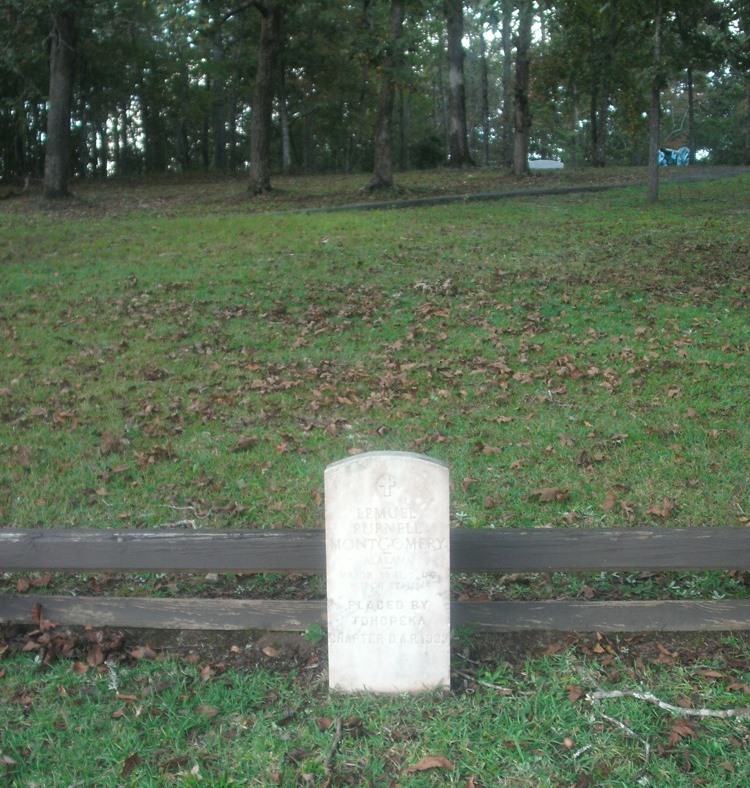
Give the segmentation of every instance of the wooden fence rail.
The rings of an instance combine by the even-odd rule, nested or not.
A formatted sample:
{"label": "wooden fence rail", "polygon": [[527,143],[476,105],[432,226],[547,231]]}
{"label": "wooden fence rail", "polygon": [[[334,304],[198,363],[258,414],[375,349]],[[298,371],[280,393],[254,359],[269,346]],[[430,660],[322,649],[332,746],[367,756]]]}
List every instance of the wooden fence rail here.
{"label": "wooden fence rail", "polygon": [[[322,573],[326,570],[323,531],[154,531],[25,529],[0,531],[0,571],[125,572]],[[453,573],[671,571],[750,570],[750,528],[712,528],[608,529],[452,530],[451,535],[451,566]],[[42,604],[46,619],[77,625],[195,629],[257,629],[303,631],[315,622],[325,623],[325,601],[300,601],[186,598],[122,598],[3,594],[0,598],[0,622],[29,621],[34,604]],[[553,630],[593,631],[702,630],[750,630],[750,600],[688,601],[610,601],[552,600],[525,602],[453,602],[452,624],[486,631]]]}

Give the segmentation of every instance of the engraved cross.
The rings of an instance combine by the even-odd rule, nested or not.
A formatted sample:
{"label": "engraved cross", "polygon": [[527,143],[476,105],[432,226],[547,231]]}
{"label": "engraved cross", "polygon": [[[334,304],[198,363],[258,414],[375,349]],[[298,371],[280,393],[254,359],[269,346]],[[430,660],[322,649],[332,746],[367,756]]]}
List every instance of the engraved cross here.
{"label": "engraved cross", "polygon": [[376,488],[380,494],[386,497],[391,496],[393,488],[396,484],[395,480],[391,475],[387,474],[379,478],[376,483]]}

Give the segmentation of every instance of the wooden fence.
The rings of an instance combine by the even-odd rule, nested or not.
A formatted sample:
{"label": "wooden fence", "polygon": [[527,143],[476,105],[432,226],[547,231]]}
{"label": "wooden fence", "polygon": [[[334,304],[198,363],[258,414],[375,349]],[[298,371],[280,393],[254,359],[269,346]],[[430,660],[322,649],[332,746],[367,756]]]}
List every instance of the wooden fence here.
{"label": "wooden fence", "polygon": [[[157,531],[25,529],[0,531],[0,572],[109,572],[325,573],[324,531]],[[719,527],[713,528],[607,529],[451,530],[451,568],[453,573],[697,571],[750,569],[750,528]],[[45,619],[69,625],[225,630],[250,629],[302,632],[315,622],[325,625],[326,605],[324,600],[287,601],[267,599],[131,598],[4,594],[0,596],[0,622],[29,622],[34,604],[41,603]],[[527,630],[590,631],[645,631],[750,630],[750,600],[652,601],[592,601],[577,600],[453,602],[451,612],[453,627],[472,626],[478,631],[501,632]]]}

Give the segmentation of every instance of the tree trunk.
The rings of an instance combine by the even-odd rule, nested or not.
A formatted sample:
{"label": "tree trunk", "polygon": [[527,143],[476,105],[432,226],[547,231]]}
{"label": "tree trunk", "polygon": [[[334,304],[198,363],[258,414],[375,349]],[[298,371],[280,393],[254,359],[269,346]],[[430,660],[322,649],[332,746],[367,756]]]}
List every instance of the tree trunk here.
{"label": "tree trunk", "polygon": [[658,157],[659,149],[660,111],[661,72],[661,0],[657,0],[654,19],[653,62],[654,73],[652,81],[649,132],[648,196],[648,204],[652,205],[657,202],[659,189],[659,162]]}
{"label": "tree trunk", "polygon": [[746,106],[745,131],[745,149],[744,164],[750,167],[750,74],[746,78]]}
{"label": "tree trunk", "polygon": [[76,21],[73,8],[64,7],[56,14],[51,38],[49,93],[49,105],[47,121],[47,138],[44,174],[44,193],[47,198],[60,198],[68,195],[68,188],[70,161],[70,124],[76,30]]}
{"label": "tree trunk", "polygon": [[597,164],[597,152],[599,149],[599,121],[596,113],[596,109],[599,105],[598,98],[599,95],[597,83],[595,82],[591,89],[591,100],[589,104],[589,126],[591,129],[591,162],[596,168]]}
{"label": "tree trunk", "polygon": [[512,5],[511,0],[503,0],[502,7],[502,28],[503,70],[502,82],[503,92],[503,104],[502,113],[503,117],[501,141],[501,166],[512,167],[513,94],[512,89],[512,54],[511,49],[512,27]]}
{"label": "tree trunk", "polygon": [[491,132],[489,102],[489,79],[486,47],[483,26],[480,26],[480,68],[481,90],[481,107],[483,147],[482,148],[482,160],[485,167],[489,165],[490,157],[490,136]]}
{"label": "tree trunk", "polygon": [[106,179],[108,172],[108,138],[107,136],[105,122],[99,119],[96,125],[96,137],[97,141],[96,154],[96,168],[98,176]]}
{"label": "tree trunk", "polygon": [[372,177],[368,187],[369,191],[387,190],[393,188],[393,168],[391,144],[392,132],[392,120],[395,97],[395,71],[400,59],[401,40],[405,11],[405,0],[391,0],[388,44],[381,66],[381,89],[374,138],[374,161]]}
{"label": "tree trunk", "polygon": [[600,88],[599,93],[599,101],[596,114],[597,122],[596,146],[593,153],[593,162],[596,167],[604,167],[606,163],[608,132],[609,109],[614,79],[615,58],[620,32],[620,18],[617,4],[609,3],[609,27],[603,61],[599,75]]}
{"label": "tree trunk", "polygon": [[403,87],[399,85],[398,94],[398,128],[399,146],[398,150],[399,172],[405,172],[408,168],[408,131],[407,126],[405,100]]}
{"label": "tree trunk", "polygon": [[449,70],[449,105],[450,125],[449,148],[449,165],[456,167],[465,167],[474,164],[469,151],[467,130],[464,67],[464,53],[462,41],[464,28],[463,11],[463,0],[444,0],[443,8],[447,26],[447,43]]}
{"label": "tree trunk", "polygon": [[450,149],[450,132],[449,109],[442,62],[438,61],[438,83],[440,100],[441,120],[442,133],[443,131],[445,158],[447,162]]}
{"label": "tree trunk", "polygon": [[522,0],[519,10],[519,25],[516,60],[515,91],[515,123],[513,157],[513,173],[518,176],[528,174],[529,170],[528,163],[529,134],[531,126],[531,119],[528,90],[529,86],[531,32],[533,17],[534,5],[533,0]]}
{"label": "tree trunk", "polygon": [[688,135],[687,146],[690,152],[690,164],[694,163],[695,152],[694,95],[694,83],[692,66],[687,66],[687,73],[688,107]]}
{"label": "tree trunk", "polygon": [[259,60],[253,99],[251,121],[250,162],[250,179],[248,190],[251,195],[257,195],[271,190],[271,179],[270,144],[274,90],[276,73],[275,64],[279,44],[282,9],[279,0],[268,0],[268,2],[255,4],[262,16],[260,37]]}
{"label": "tree trunk", "polygon": [[599,98],[599,104],[596,110],[596,123],[598,131],[596,138],[597,145],[594,154],[594,164],[598,167],[605,167],[606,163],[608,130],[608,119],[610,98],[608,90],[605,88],[600,91]]}
{"label": "tree trunk", "polygon": [[227,119],[228,111],[224,77],[222,73],[225,56],[225,50],[221,32],[218,30],[214,32],[211,44],[211,59],[213,67],[213,72],[211,80],[211,122],[213,134],[213,144],[211,162],[211,169],[220,172],[227,172]]}
{"label": "tree trunk", "polygon": [[362,146],[362,142],[367,114],[367,106],[366,101],[367,89],[369,81],[369,71],[368,64],[364,63],[362,81],[359,97],[359,111],[355,128],[350,133],[348,144],[348,149],[346,161],[347,172],[351,172],[358,166],[361,155]]}
{"label": "tree trunk", "polygon": [[282,166],[282,174],[287,175],[291,172],[292,164],[291,132],[287,102],[287,98],[285,74],[285,69],[283,63],[279,67],[279,118],[281,130]]}

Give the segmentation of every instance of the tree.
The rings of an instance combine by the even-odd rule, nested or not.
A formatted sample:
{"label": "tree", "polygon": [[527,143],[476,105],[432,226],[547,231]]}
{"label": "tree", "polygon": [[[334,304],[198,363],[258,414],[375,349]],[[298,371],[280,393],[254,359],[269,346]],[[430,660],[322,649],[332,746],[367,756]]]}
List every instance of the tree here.
{"label": "tree", "polygon": [[13,178],[42,175],[44,125],[46,121],[43,109],[49,85],[49,59],[43,56],[41,44],[49,34],[49,15],[28,2],[20,0],[8,0],[3,4],[4,24],[3,34],[0,40],[0,177]]}
{"label": "tree", "polygon": [[70,171],[70,124],[76,40],[76,16],[78,10],[75,3],[59,6],[53,18],[53,26],[50,37],[49,100],[47,123],[47,141],[44,172],[44,192],[46,197],[53,199],[67,196]]}
{"label": "tree", "polygon": [[380,94],[374,136],[374,157],[372,177],[368,187],[369,191],[381,191],[393,188],[393,167],[391,146],[393,109],[395,98],[396,72],[401,59],[401,42],[405,12],[405,0],[390,0],[389,27],[388,39],[381,64],[381,73]]}
{"label": "tree", "polygon": [[512,36],[512,0],[502,0],[502,36],[503,58],[502,81],[503,94],[502,109],[501,162],[503,166],[512,167],[513,159],[513,102],[512,79],[512,52],[511,48]]}
{"label": "tree", "polygon": [[661,105],[662,71],[662,0],[656,0],[654,15],[653,54],[653,73],[651,83],[651,101],[649,121],[649,149],[648,172],[648,203],[653,204],[658,200],[659,182],[659,140]]}
{"label": "tree", "polygon": [[558,0],[549,25],[550,52],[556,63],[555,72],[549,75],[556,84],[564,83],[568,96],[577,104],[588,102],[587,125],[588,161],[595,166],[602,167],[606,164],[611,133],[613,100],[625,82],[633,81],[634,66],[642,65],[645,39],[642,21],[643,12],[638,3],[608,2],[604,0]]}
{"label": "tree", "polygon": [[513,174],[522,175],[529,173],[528,161],[529,143],[529,135],[531,127],[531,117],[529,97],[530,63],[530,55],[532,26],[534,11],[534,0],[521,0],[519,8],[519,16],[518,37],[516,51],[516,60],[514,102],[515,112],[513,158]]}
{"label": "tree", "polygon": [[283,4],[280,0],[257,0],[251,4],[261,13],[260,43],[251,119],[250,160],[250,177],[248,190],[251,195],[261,194],[271,190],[271,168],[270,157],[273,101],[276,81],[276,60],[280,39]]}
{"label": "tree", "polygon": [[450,122],[449,145],[449,163],[456,167],[465,167],[474,164],[469,151],[466,116],[466,97],[464,73],[464,51],[462,41],[464,33],[463,0],[444,0],[443,7],[447,28],[449,75],[449,108]]}
{"label": "tree", "polygon": [[744,165],[750,165],[750,0],[732,0],[728,5],[727,10],[731,20],[731,29],[734,31],[729,44],[729,61],[733,68],[744,82]]}

